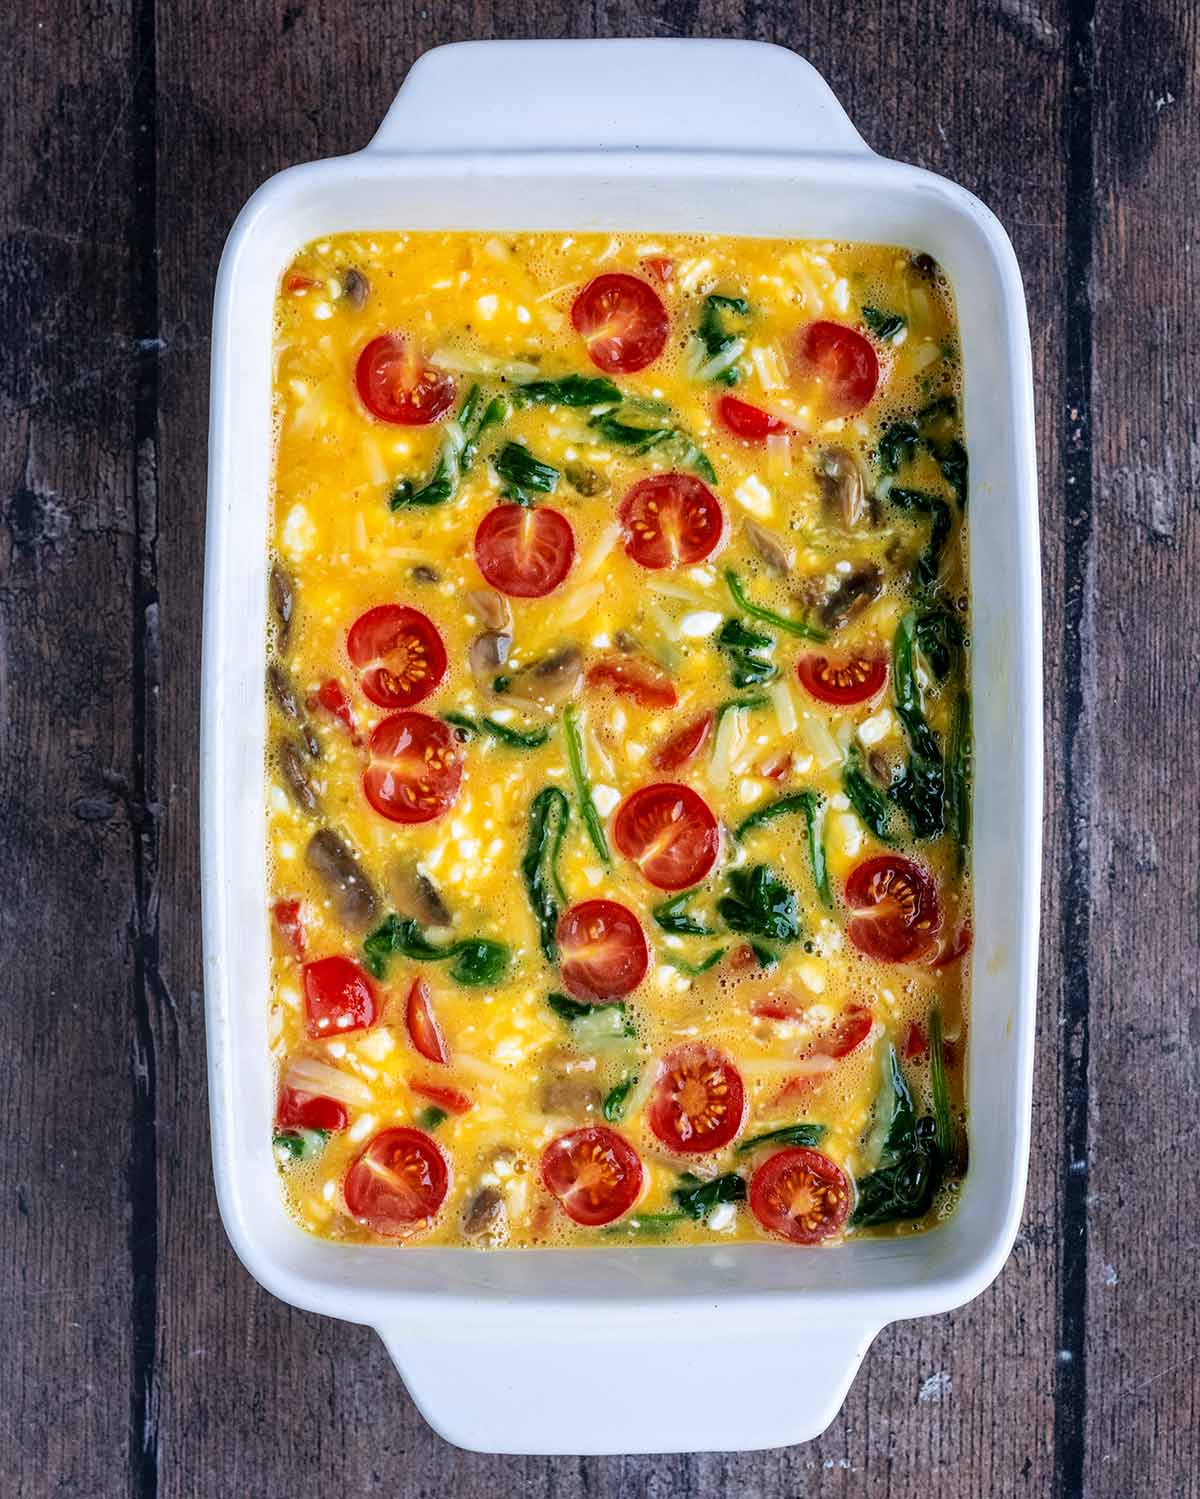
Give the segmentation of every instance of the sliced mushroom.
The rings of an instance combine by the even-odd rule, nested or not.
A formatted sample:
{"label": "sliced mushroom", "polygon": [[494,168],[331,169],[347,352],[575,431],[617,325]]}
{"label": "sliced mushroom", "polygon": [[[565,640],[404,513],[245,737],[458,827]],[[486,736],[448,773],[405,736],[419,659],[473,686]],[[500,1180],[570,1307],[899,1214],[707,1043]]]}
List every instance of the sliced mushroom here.
{"label": "sliced mushroom", "polygon": [[512,613],[507,601],[501,594],[489,589],[467,590],[465,597],[467,604],[487,629],[493,632],[510,632],[512,624]]}
{"label": "sliced mushroom", "polygon": [[356,268],[349,268],[343,278],[343,293],[347,301],[355,310],[359,310],[365,305],[370,289],[368,278]]}
{"label": "sliced mushroom", "polygon": [[817,462],[817,473],[821,483],[827,507],[835,520],[848,529],[856,529],[869,519],[870,507],[868,494],[861,465],[855,455],[843,448],[831,447],[820,451]]}
{"label": "sliced mushroom", "polygon": [[333,829],[321,828],[310,839],[306,852],[306,862],[316,875],[333,901],[335,913],[344,926],[352,930],[363,930],[376,918],[379,908],[378,898],[353,849]]}
{"label": "sliced mushroom", "polygon": [[579,694],[583,680],[583,657],[578,647],[569,644],[523,668],[513,675],[510,690],[516,697],[532,701],[543,707],[550,708],[561,706]]}
{"label": "sliced mushroom", "polygon": [[268,666],[267,681],[273,698],[284,716],[297,725],[303,744],[312,758],[321,758],[320,744],[301,708],[294,686],[287,674],[275,661]]}
{"label": "sliced mushroom", "polygon": [[466,1210],[463,1221],[463,1234],[468,1237],[477,1237],[497,1230],[502,1226],[505,1215],[504,1199],[500,1191],[493,1186],[485,1186],[473,1197]]}
{"label": "sliced mushroom", "polygon": [[269,582],[269,590],[272,610],[277,624],[277,642],[280,649],[285,649],[288,643],[294,607],[294,584],[286,569],[276,561],[271,568]]}
{"label": "sliced mushroom", "polygon": [[474,639],[468,651],[468,663],[473,676],[480,686],[490,688],[493,676],[506,662],[512,647],[513,637],[506,631],[495,630],[485,632]]}
{"label": "sliced mushroom", "polygon": [[913,268],[923,275],[932,279],[938,274],[939,268],[935,259],[927,253],[922,252],[912,256],[911,263]]}
{"label": "sliced mushroom", "polygon": [[561,1115],[576,1119],[582,1119],[596,1114],[601,1107],[602,1097],[599,1088],[573,1076],[548,1079],[540,1090],[539,1099],[542,1110],[549,1115]]}
{"label": "sliced mushroom", "polygon": [[894,780],[894,769],[892,761],[882,752],[878,750],[872,750],[867,757],[867,761],[869,769],[874,778],[885,788],[890,787]]}
{"label": "sliced mushroom", "polygon": [[425,564],[417,564],[412,567],[411,576],[415,581],[425,584],[435,584],[440,581],[440,575],[434,568]]}
{"label": "sliced mushroom", "polygon": [[610,486],[608,478],[598,470],[586,465],[577,463],[568,463],[563,471],[569,484],[580,494],[589,497],[607,492]]}
{"label": "sliced mushroom", "polygon": [[617,649],[626,654],[634,654],[641,653],[643,649],[637,638],[629,632],[624,630],[618,630],[613,637],[613,642]]}
{"label": "sliced mushroom", "polygon": [[819,614],[821,624],[828,629],[837,629],[844,625],[852,616],[878,597],[882,589],[883,578],[880,569],[871,563],[845,576],[834,591],[821,606]]}
{"label": "sliced mushroom", "polygon": [[317,811],[319,804],[318,798],[305,769],[303,754],[299,743],[290,737],[279,741],[277,749],[278,762],[284,779],[298,806],[304,811],[311,814]]}
{"label": "sliced mushroom", "polygon": [[398,859],[390,864],[387,870],[388,891],[399,913],[413,918],[423,925],[435,927],[448,927],[453,919],[433,882],[410,861]]}
{"label": "sliced mushroom", "polygon": [[796,555],[795,547],[788,547],[777,534],[751,519],[744,519],[743,524],[746,535],[757,553],[772,571],[781,576],[788,576],[794,564]]}

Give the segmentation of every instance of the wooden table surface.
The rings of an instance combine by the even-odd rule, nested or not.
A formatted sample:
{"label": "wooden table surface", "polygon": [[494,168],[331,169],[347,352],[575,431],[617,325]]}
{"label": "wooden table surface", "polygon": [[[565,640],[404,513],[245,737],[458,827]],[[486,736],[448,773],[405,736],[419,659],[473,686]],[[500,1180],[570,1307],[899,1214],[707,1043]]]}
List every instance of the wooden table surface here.
{"label": "wooden table surface", "polygon": [[[1200,1495],[1196,1197],[1200,1148],[1198,703],[1200,382],[1200,135],[1196,115],[1200,6],[1191,0],[676,0],[668,4],[369,0],[11,0],[0,23],[0,692],[0,821],[5,837],[0,1075],[6,1142],[0,1167],[0,1492],[7,1496],[508,1496],[947,1496]],[[993,206],[1014,238],[1027,285],[1035,356],[1045,594],[1047,810],[1039,1038],[1029,1199],[1016,1250],[996,1285],[957,1314],[885,1330],[832,1428],[812,1445],[752,1455],[507,1460],[455,1451],[423,1425],[373,1332],[289,1310],[252,1284],[225,1242],[212,1190],[205,1088],[197,843],[197,731],[210,304],[216,263],[230,220],[253,188],[278,167],[365,144],[415,56],[447,39],[573,35],[733,35],[783,42],[813,60],[874,148],[953,177]]]}

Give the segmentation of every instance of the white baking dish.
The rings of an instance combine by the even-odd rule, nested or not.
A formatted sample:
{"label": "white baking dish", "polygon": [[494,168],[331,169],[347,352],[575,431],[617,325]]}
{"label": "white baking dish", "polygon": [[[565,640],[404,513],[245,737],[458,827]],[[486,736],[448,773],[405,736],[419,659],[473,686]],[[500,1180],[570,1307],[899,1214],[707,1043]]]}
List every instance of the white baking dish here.
{"label": "white baking dish", "polygon": [[[439,1432],[464,1447],[495,1451],[584,1453],[750,1449],[808,1440],[830,1423],[874,1335],[891,1320],[942,1312],[980,1293],[1002,1268],[1020,1219],[1028,1155],[1041,827],[1041,640],[1030,349],[1019,270],[1003,228],[975,198],[943,179],[871,154],[813,68],[784,49],[741,42],[610,41],[467,44],[439,49],[420,59],[366,151],[286,170],[255,193],[232,230],[219,271],[214,320],[203,679],[202,798],[205,964],[215,1177],[223,1219],[238,1256],[265,1287],[296,1306],[377,1327],[420,1409]],[[930,1234],[809,1252],[779,1245],[538,1252],[336,1246],[305,1235],[284,1211],[269,1143],[272,1085],[266,1032],[268,967],[263,786],[266,550],[271,443],[272,303],[279,274],[300,245],[321,234],[363,228],[628,229],[893,242],[931,252],[946,269],[958,295],[970,459],[975,721],[975,948],[969,1073],[971,1165],[957,1216]],[[728,1378],[709,1380],[713,1344]]]}

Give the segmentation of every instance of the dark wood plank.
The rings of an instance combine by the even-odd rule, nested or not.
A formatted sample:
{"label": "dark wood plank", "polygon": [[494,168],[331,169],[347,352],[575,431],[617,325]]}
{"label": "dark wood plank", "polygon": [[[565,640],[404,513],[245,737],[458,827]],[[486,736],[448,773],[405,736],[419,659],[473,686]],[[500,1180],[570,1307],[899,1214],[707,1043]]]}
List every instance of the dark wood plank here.
{"label": "dark wood plank", "polygon": [[137,973],[133,833],[141,815],[131,732],[135,499],[131,439],[137,352],[126,261],[131,221],[130,23],[127,9],[63,1],[59,6],[10,6],[3,23],[0,129],[5,167],[0,179],[0,458],[0,819],[5,847],[1,919],[5,936],[4,1002],[0,1007],[0,1104],[7,1142],[0,1156],[0,1338],[7,1351],[0,1383],[0,1492],[13,1496],[124,1491],[129,1453],[133,1362],[129,1174],[135,1094],[148,1059],[134,1048],[128,1020]]}
{"label": "dark wood plank", "polygon": [[1191,1289],[1198,1237],[1194,1210],[1200,1079],[1200,909],[1196,871],[1200,860],[1195,754],[1200,737],[1200,593],[1200,422],[1195,399],[1200,363],[1194,320],[1200,287],[1195,251],[1200,135],[1194,93],[1200,70],[1200,10],[1163,0],[1138,5],[1101,0],[1096,9],[1097,193],[1094,391],[1095,471],[1084,667],[1090,717],[1089,894],[1092,904],[1090,1069],[1091,1107],[1081,1171],[1089,1201],[1086,1289],[1087,1439],[1085,1477],[1089,1493],[1112,1498],[1142,1491],[1152,1473],[1156,1490],[1183,1498],[1200,1494],[1196,1433],[1200,1426],[1200,1318]]}
{"label": "dark wood plank", "polygon": [[[1058,1311],[1055,1206],[1061,1089],[1053,1002],[1043,1012],[1035,1138],[1050,1145],[1035,1156],[1029,1210],[1017,1252],[997,1287],[973,1306],[947,1318],[884,1332],[838,1421],[817,1444],[778,1453],[650,1459],[510,1460],[456,1453],[431,1433],[412,1409],[373,1334],[300,1315],[269,1300],[234,1263],[217,1221],[206,1163],[198,934],[195,926],[194,705],[190,682],[170,681],[164,755],[178,810],[163,875],[162,938],[180,1018],[180,1053],[160,1060],[161,1209],[163,1238],[160,1493],[185,1496],[201,1471],[221,1490],[267,1493],[286,1485],[306,1494],[334,1481],[347,1493],[520,1491],[569,1499],[597,1491],[861,1494],[960,1495],[984,1474],[995,1495],[1051,1489]],[[475,36],[584,34],[579,15],[555,5],[433,8],[258,4],[241,8],[236,35],[237,67],[228,64],[233,36],[218,45],[203,14],[168,7],[159,13],[160,169],[163,316],[160,583],[167,658],[191,660],[198,646],[207,324],[212,276],[225,227],[252,187],[286,162],[355,148],[368,138],[412,59],[429,44]],[[1050,621],[1055,621],[1062,564],[1061,451],[1063,171],[1060,143],[1066,28],[1062,5],[943,8],[920,0],[864,8],[851,46],[838,6],[730,3],[711,6],[609,7],[596,18],[600,34],[746,34],[795,46],[825,73],[872,145],[954,176],[992,203],[1012,231],[1027,275],[1037,356]],[[988,70],[945,65],[916,76],[896,62],[927,47],[942,60],[990,57]],[[990,123],[1009,114],[1009,77],[1023,78],[1024,108],[1002,133]],[[1057,993],[1057,935],[1049,924],[1044,992]],[[1051,626],[1049,688],[1055,696],[1060,639]]]}

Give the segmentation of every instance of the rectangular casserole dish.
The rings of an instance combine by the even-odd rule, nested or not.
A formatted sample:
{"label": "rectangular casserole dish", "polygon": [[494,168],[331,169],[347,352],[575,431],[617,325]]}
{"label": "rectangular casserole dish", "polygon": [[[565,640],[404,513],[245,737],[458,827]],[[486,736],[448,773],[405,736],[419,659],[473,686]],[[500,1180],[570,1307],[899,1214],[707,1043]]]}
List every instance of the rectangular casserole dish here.
{"label": "rectangular casserole dish", "polygon": [[[942,1312],[979,1294],[1002,1268],[1020,1221],[1028,1157],[1042,812],[1040,606],[1030,347],[1019,271],[1004,229],[976,199],[940,177],[871,154],[813,68],[786,50],[757,43],[657,41],[467,43],[435,50],[417,62],[370,147],[354,155],[288,169],[255,193],[232,230],[219,270],[214,317],[202,714],[202,845],[206,995],[215,1177],[223,1220],[237,1253],[258,1282],[290,1304],[376,1327],[424,1416],[451,1442],[487,1451],[588,1453],[755,1449],[811,1439],[831,1422],[874,1335],[890,1320]],[[306,1235],[286,1212],[270,1147],[273,1080],[266,1032],[268,971],[263,696],[270,484],[273,305],[279,275],[300,245],[325,233],[376,228],[696,231],[894,243],[930,252],[945,268],[958,299],[969,454],[975,764],[974,827],[975,948],[968,1075],[971,1161],[957,1214],[927,1235],[861,1240],[824,1253],[771,1245],[527,1252],[338,1245]],[[755,1368],[754,1381],[706,1382],[703,1349],[720,1339],[727,1369]],[[513,96],[529,101],[519,119],[504,108]],[[719,122],[706,102],[722,97]]]}

